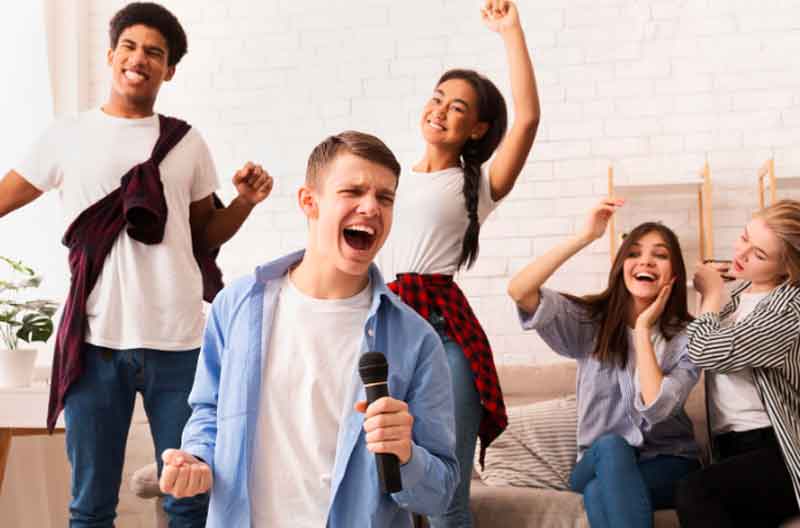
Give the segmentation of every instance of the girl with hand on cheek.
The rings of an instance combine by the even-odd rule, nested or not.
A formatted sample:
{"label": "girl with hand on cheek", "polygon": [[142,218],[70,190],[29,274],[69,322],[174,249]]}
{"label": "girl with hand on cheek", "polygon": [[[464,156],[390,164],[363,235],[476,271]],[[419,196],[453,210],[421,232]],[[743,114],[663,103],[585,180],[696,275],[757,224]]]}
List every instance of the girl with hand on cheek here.
{"label": "girl with hand on cheek", "polygon": [[569,480],[571,488],[582,495],[591,528],[652,527],[654,510],[673,507],[676,481],[699,467],[698,453],[691,422],[682,407],[700,372],[688,361],[685,328],[692,319],[687,310],[685,267],[678,239],[670,229],[653,221],[639,225],[626,237],[612,264],[606,289],[601,293],[579,297],[543,288],[547,279],[571,257],[602,236],[613,213],[624,204],[622,200],[603,199],[591,212],[581,233],[562,242],[521,270],[511,281],[507,290],[517,305],[523,329],[535,330],[556,353],[577,360],[578,460]]}

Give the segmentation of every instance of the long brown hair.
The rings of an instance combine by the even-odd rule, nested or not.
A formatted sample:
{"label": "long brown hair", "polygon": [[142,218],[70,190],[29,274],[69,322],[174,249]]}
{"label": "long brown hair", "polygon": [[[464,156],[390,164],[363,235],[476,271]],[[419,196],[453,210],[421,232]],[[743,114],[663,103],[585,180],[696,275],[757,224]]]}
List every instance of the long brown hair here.
{"label": "long brown hair", "polygon": [[624,240],[614,259],[609,275],[607,288],[601,293],[578,297],[567,294],[562,294],[585,308],[588,320],[598,326],[598,332],[592,356],[605,365],[625,368],[628,360],[627,317],[631,295],[624,283],[624,262],[630,253],[632,245],[649,233],[654,232],[659,234],[668,247],[672,270],[675,281],[663,312],[658,324],[661,334],[668,340],[678,334],[694,318],[688,313],[686,284],[687,275],[679,241],[674,232],[662,224],[654,222],[647,222],[635,227]]}

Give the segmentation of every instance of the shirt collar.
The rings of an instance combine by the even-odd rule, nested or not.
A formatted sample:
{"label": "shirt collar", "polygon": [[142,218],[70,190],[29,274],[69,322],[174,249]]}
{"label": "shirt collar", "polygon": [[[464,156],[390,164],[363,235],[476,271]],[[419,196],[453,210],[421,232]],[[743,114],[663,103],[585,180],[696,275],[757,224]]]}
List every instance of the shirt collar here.
{"label": "shirt collar", "polygon": [[[305,253],[305,250],[300,250],[277,259],[257,267],[255,272],[256,280],[265,284],[270,281],[283,277],[291,267],[301,261]],[[372,298],[370,310],[370,316],[377,312],[380,306],[381,302],[385,301],[397,307],[403,304],[403,301],[393,294],[386,285],[382,275],[375,263],[371,263],[368,271],[372,287]]]}
{"label": "shirt collar", "polygon": [[[785,282],[769,292],[766,298],[761,300],[771,311],[781,312],[785,310],[791,302],[800,302],[800,288],[788,282]],[[739,302],[739,295],[747,289],[751,285],[751,281],[747,281],[736,287],[731,293],[734,304],[738,306]]]}

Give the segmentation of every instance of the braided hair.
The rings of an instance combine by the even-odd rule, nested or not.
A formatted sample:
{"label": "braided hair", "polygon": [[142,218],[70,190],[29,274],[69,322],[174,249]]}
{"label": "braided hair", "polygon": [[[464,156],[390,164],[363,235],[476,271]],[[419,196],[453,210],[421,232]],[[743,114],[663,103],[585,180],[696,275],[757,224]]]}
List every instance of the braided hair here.
{"label": "braided hair", "polygon": [[479,252],[479,239],[480,225],[478,215],[478,204],[481,175],[481,167],[492,155],[504,136],[507,128],[507,112],[505,100],[496,86],[487,78],[473,70],[453,69],[444,73],[438,81],[437,86],[450,79],[459,79],[468,82],[476,93],[478,104],[478,120],[488,124],[489,128],[480,138],[467,140],[460,151],[464,173],[463,192],[469,223],[465,234],[458,266],[469,268],[474,264]]}

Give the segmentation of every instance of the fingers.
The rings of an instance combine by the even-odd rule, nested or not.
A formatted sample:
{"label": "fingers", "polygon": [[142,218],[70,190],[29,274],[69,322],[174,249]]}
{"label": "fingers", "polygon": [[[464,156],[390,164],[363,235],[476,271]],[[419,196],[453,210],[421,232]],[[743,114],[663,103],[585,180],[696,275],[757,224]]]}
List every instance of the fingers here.
{"label": "fingers", "polygon": [[251,172],[254,166],[252,162],[248,161],[243,167],[236,171],[233,177],[233,183],[237,184],[248,181]]}
{"label": "fingers", "polygon": [[[397,456],[401,464],[405,463],[411,458],[412,440],[412,434],[414,419],[408,412],[408,406],[405,402],[387,397],[383,397],[375,401],[365,409],[365,419],[363,427],[366,434],[365,439],[368,450],[374,453],[390,453]],[[367,402],[358,402],[356,405],[357,409],[363,409]]]}
{"label": "fingers", "polygon": [[381,397],[367,407],[365,420],[369,420],[370,418],[380,414],[388,413],[407,412],[408,406],[406,402],[394,399],[390,397]]}
{"label": "fingers", "polygon": [[163,451],[161,457],[163,462],[165,466],[173,463],[174,459],[180,454],[180,450],[170,448]]}
{"label": "fingers", "polygon": [[623,206],[625,202],[625,198],[618,198],[608,197],[601,200],[600,206],[601,205],[615,207],[619,207]]}
{"label": "fingers", "polygon": [[660,303],[665,304],[671,292],[674,282],[674,278],[673,281],[663,287],[659,293],[658,300]]}
{"label": "fingers", "polygon": [[171,495],[176,498],[181,498],[194,496],[206,492],[211,488],[212,482],[212,478],[210,468],[207,464],[199,462],[198,463],[186,464],[179,467],[171,466],[165,466],[163,472],[160,486],[162,491]]}
{"label": "fingers", "polygon": [[257,192],[263,193],[267,193],[271,192],[273,185],[273,181],[272,177],[265,173],[264,173],[263,177],[259,179],[259,180],[255,186]]}
{"label": "fingers", "polygon": [[382,427],[373,430],[366,433],[366,439],[367,443],[375,443],[406,440],[411,439],[411,421],[407,425]]}
{"label": "fingers", "polygon": [[508,0],[489,0],[485,3],[484,8],[492,14],[496,16],[500,16],[504,15],[507,11],[508,7]]}
{"label": "fingers", "polygon": [[189,479],[189,486],[187,490],[187,496],[191,496],[206,492],[210,488],[209,484],[210,480],[210,468],[204,464],[193,464],[191,467],[191,473]]}
{"label": "fingers", "polygon": [[380,429],[390,429],[396,427],[412,428],[414,419],[411,415],[406,412],[399,412],[395,413],[387,413],[381,414],[365,419],[363,428],[367,434],[371,433]]}
{"label": "fingers", "polygon": [[271,188],[273,179],[266,170],[260,165],[248,161],[245,165],[234,174],[233,183],[235,184],[245,183],[256,190]]}
{"label": "fingers", "polygon": [[408,440],[399,440],[395,441],[385,441],[381,442],[367,443],[367,449],[373,453],[387,453],[394,454],[401,458],[402,463],[402,458],[399,454],[408,449]]}
{"label": "fingers", "polygon": [[161,477],[159,481],[159,487],[163,493],[172,494],[178,476],[180,472],[180,467],[165,464],[163,467]]}
{"label": "fingers", "polygon": [[164,464],[159,482],[159,487],[163,493],[167,493],[177,498],[189,497],[208,491],[213,481],[210,467],[188,453],[174,449],[168,449],[161,454]]}
{"label": "fingers", "polygon": [[509,6],[508,0],[486,0],[481,10],[482,18],[485,20],[499,19],[507,14]]}
{"label": "fingers", "polygon": [[595,207],[595,211],[603,212],[609,215],[614,214],[616,210],[623,206],[625,202],[625,200],[621,198],[605,198]]}
{"label": "fingers", "polygon": [[172,495],[177,498],[181,498],[187,496],[189,479],[191,472],[191,465],[182,465],[178,470],[178,474],[175,480],[173,487]]}

